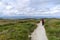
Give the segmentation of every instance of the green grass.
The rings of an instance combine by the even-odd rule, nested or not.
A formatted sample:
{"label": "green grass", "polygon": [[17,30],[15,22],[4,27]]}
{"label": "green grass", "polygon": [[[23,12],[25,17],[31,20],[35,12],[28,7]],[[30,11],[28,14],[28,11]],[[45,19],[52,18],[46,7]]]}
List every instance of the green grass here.
{"label": "green grass", "polygon": [[[37,26],[36,24],[39,23],[40,20],[33,19],[29,19],[25,20],[27,19],[23,20],[2,20],[1,18],[0,23],[0,40],[30,40],[30,37],[27,36],[30,35],[34,30]],[[45,27],[47,36],[49,40],[60,40],[60,19],[45,19]]]}
{"label": "green grass", "polygon": [[0,40],[29,40],[31,39],[27,36],[29,35],[32,34],[30,33],[34,31],[33,30],[38,26],[36,24],[40,21],[38,20],[32,19],[34,20],[0,20],[1,21],[0,24]]}
{"label": "green grass", "polygon": [[45,19],[45,27],[47,35],[49,40],[60,40],[60,19]]}

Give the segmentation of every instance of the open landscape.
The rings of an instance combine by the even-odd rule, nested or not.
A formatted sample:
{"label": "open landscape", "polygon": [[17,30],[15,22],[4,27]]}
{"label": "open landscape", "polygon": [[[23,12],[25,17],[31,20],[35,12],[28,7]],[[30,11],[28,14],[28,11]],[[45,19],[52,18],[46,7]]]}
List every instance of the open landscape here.
{"label": "open landscape", "polygon": [[60,40],[60,0],[0,0],[0,40]]}
{"label": "open landscape", "polygon": [[36,24],[38,23],[38,20],[31,19],[23,20],[5,20],[1,19],[0,22],[0,40],[30,40],[29,34],[30,36],[31,32],[34,32],[32,31],[36,28]]}
{"label": "open landscape", "polygon": [[49,40],[60,40],[60,19],[45,19],[45,27],[47,35]]}
{"label": "open landscape", "polygon": [[[7,19],[0,19],[0,40],[31,40],[31,37],[28,36],[31,35],[31,34],[37,26],[37,23],[39,23],[41,19],[23,19],[13,20],[9,19],[11,20]],[[45,19],[45,26],[44,24],[46,32],[46,33],[49,40],[60,40],[60,19]]]}

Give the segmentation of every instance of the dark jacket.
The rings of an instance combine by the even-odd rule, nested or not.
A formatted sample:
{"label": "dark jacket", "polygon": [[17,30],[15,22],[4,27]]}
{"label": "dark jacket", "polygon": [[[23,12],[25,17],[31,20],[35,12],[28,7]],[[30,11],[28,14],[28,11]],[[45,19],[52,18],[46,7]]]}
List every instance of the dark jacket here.
{"label": "dark jacket", "polygon": [[42,19],[42,25],[44,25],[44,19]]}

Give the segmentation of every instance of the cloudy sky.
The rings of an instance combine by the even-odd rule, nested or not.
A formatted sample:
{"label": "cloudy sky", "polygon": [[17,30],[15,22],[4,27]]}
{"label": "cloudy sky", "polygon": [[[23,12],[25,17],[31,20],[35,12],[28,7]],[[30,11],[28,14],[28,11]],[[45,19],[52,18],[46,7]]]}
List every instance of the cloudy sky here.
{"label": "cloudy sky", "polygon": [[0,0],[0,16],[57,16],[55,17],[60,16],[60,0]]}

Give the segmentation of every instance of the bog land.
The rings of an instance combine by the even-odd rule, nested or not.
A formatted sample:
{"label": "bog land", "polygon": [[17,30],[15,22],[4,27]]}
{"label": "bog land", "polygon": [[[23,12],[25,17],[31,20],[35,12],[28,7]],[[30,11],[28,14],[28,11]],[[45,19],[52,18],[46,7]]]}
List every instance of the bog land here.
{"label": "bog land", "polygon": [[[30,40],[29,34],[30,36],[31,34],[37,26],[36,24],[40,22],[40,19],[25,19],[13,20],[5,19],[1,19],[0,22],[0,40]],[[45,26],[44,24],[46,32],[46,33],[49,40],[60,40],[60,19],[45,19]]]}

